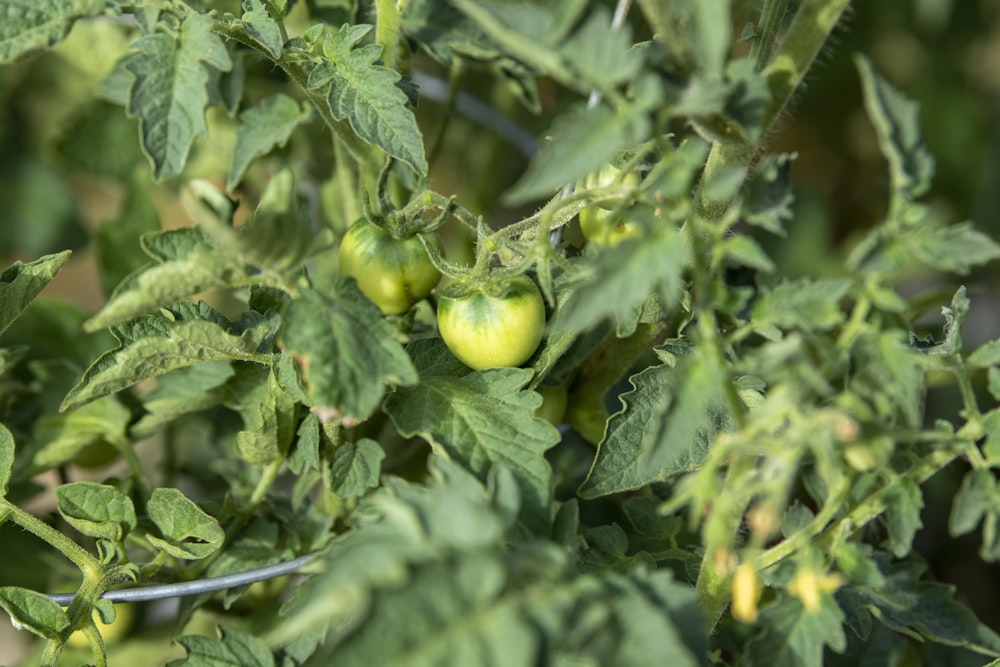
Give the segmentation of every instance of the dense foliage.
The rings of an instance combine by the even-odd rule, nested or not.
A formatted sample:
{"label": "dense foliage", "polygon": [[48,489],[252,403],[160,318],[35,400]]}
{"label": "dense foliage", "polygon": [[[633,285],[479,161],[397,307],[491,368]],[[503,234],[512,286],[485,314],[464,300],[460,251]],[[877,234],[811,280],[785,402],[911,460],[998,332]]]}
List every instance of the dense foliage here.
{"label": "dense foliage", "polygon": [[[963,332],[984,293],[976,286],[1000,246],[930,193],[936,164],[922,137],[918,107],[878,72],[867,54],[837,53],[853,64],[883,176],[850,240],[792,268],[781,257],[823,241],[822,214],[796,203],[791,180],[796,154],[772,151],[777,126],[794,116],[803,81],[849,9],[849,0],[540,1],[510,0],[0,0],[0,130],[5,270],[0,279],[0,603],[17,628],[42,638],[27,648],[34,664],[284,665],[825,665],[1000,664],[1000,636],[934,577],[914,544],[927,506],[947,504],[947,543],[974,544],[984,569],[1000,559],[1000,341],[995,332],[970,346]],[[38,296],[82,248],[92,256],[100,292],[96,308]],[[313,555],[298,574],[208,591],[199,582]],[[113,606],[106,592],[167,583],[180,605]],[[958,480],[949,498],[932,497],[927,483],[945,469]],[[76,591],[65,608],[47,593]],[[81,227],[80,207],[100,223]]]}

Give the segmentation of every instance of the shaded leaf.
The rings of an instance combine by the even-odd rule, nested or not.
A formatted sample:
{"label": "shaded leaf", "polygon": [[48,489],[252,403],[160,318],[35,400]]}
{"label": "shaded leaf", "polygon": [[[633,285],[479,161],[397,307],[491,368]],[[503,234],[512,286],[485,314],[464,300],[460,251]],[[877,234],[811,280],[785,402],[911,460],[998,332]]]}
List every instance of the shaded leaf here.
{"label": "shaded leaf", "polygon": [[381,467],[381,462],[385,457],[385,453],[375,440],[364,438],[356,443],[345,443],[334,449],[331,458],[331,490],[342,498],[353,498],[363,495],[367,490],[378,486]]}
{"label": "shaded leaf", "polygon": [[15,456],[15,443],[12,435],[6,426],[0,423],[0,498],[5,497],[7,492],[7,488],[10,480]]}
{"label": "shaded leaf", "polygon": [[400,433],[408,437],[419,435],[431,443],[434,448],[460,461],[484,480],[493,465],[502,464],[512,472],[521,491],[526,522],[538,532],[547,531],[552,493],[552,471],[543,454],[559,440],[559,434],[549,423],[533,416],[542,398],[536,393],[525,389],[532,376],[531,370],[511,368],[471,371],[453,357],[439,340],[415,342],[410,348],[419,374],[420,382],[411,388],[398,389],[387,398],[384,409],[389,414]]}
{"label": "shaded leaf", "polygon": [[846,647],[846,637],[843,629],[844,615],[830,594],[820,594],[820,607],[814,612],[807,611],[796,597],[784,596],[762,609],[760,620],[763,630],[747,647],[753,664],[766,665],[774,667],[822,667],[824,646],[828,646],[836,652],[842,652]]}
{"label": "shaded leaf", "polygon": [[394,331],[374,304],[361,294],[354,279],[341,277],[333,287],[333,298],[329,299],[310,289],[301,290],[298,297],[287,302],[282,310],[281,343],[295,357],[309,402],[323,420],[336,419],[346,422],[355,422],[369,418],[389,386],[411,386],[417,382],[418,375],[405,351],[396,339]]}
{"label": "shaded leaf", "polygon": [[257,637],[226,627],[219,627],[219,638],[213,638],[200,635],[182,635],[175,640],[183,646],[187,653],[186,657],[170,661],[167,667],[211,667],[231,665],[235,667],[273,667],[275,664],[273,655],[265,642]]}
{"label": "shaded leaf", "polygon": [[267,153],[275,147],[284,146],[294,129],[311,117],[311,112],[294,99],[282,93],[277,93],[262,100],[259,106],[240,112],[236,143],[227,180],[227,188],[231,190],[241,181],[246,170],[252,160]]}

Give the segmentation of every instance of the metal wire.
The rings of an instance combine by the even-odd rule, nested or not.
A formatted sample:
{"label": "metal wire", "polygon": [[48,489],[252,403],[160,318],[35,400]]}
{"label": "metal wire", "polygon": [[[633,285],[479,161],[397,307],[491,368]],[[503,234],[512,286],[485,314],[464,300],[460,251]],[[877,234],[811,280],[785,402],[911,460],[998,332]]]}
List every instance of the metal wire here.
{"label": "metal wire", "polygon": [[[311,554],[286,562],[254,569],[244,572],[179,583],[107,591],[100,597],[115,602],[136,602],[156,600],[175,597],[181,597],[213,592],[250,584],[294,573],[302,567],[316,558],[318,554]],[[63,606],[67,606],[75,599],[75,594],[49,594],[49,598]]]}

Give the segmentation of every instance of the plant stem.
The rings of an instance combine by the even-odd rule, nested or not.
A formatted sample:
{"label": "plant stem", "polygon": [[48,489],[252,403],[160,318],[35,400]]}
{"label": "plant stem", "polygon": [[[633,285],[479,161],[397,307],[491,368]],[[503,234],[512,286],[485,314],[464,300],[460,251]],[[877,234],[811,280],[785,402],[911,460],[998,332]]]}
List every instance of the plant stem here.
{"label": "plant stem", "polygon": [[789,0],[765,0],[761,13],[761,17],[758,27],[758,33],[752,44],[750,55],[755,61],[755,68],[758,72],[763,69],[770,58],[779,31],[786,12]]}
{"label": "plant stem", "polygon": [[401,24],[401,11],[394,0],[375,0],[376,23],[375,32],[375,41],[383,46],[381,58],[385,65],[390,68],[395,68],[398,42]]}

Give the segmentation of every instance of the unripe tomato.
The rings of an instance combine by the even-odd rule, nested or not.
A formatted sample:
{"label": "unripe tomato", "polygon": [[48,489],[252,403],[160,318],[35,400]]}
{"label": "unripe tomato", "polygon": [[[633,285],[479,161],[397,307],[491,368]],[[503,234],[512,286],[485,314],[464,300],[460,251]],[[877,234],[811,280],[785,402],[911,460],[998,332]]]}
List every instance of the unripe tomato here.
{"label": "unripe tomato", "polygon": [[81,467],[91,469],[101,468],[116,460],[120,454],[118,450],[110,443],[104,439],[100,439],[87,445],[78,451],[72,459],[72,463]]}
{"label": "unripe tomato", "polygon": [[[617,217],[613,212],[624,203],[621,198],[612,198],[587,206],[580,211],[579,216],[581,231],[588,242],[603,246],[613,246],[626,239],[641,236],[642,228],[636,223],[623,218],[620,213]],[[619,169],[613,165],[607,165],[602,170],[587,177],[584,183],[587,188],[604,187],[617,182],[626,187],[637,188],[641,182],[639,175],[632,171],[621,177]]]}
{"label": "unripe tomato", "polygon": [[[405,312],[416,303],[430,294],[441,278],[441,274],[431,261],[421,241],[416,237],[397,239],[387,232],[362,217],[350,227],[341,242],[339,252],[341,274],[355,278],[361,291],[387,315],[397,315]],[[431,236],[433,243],[437,236]]]}
{"label": "unripe tomato", "polygon": [[485,285],[468,288],[456,287],[457,291],[442,293],[438,301],[437,322],[440,335],[453,354],[466,365],[474,369],[481,369],[520,366],[532,356],[540,344],[545,326],[545,310],[542,296],[534,282],[526,276],[518,276],[494,285]]}

